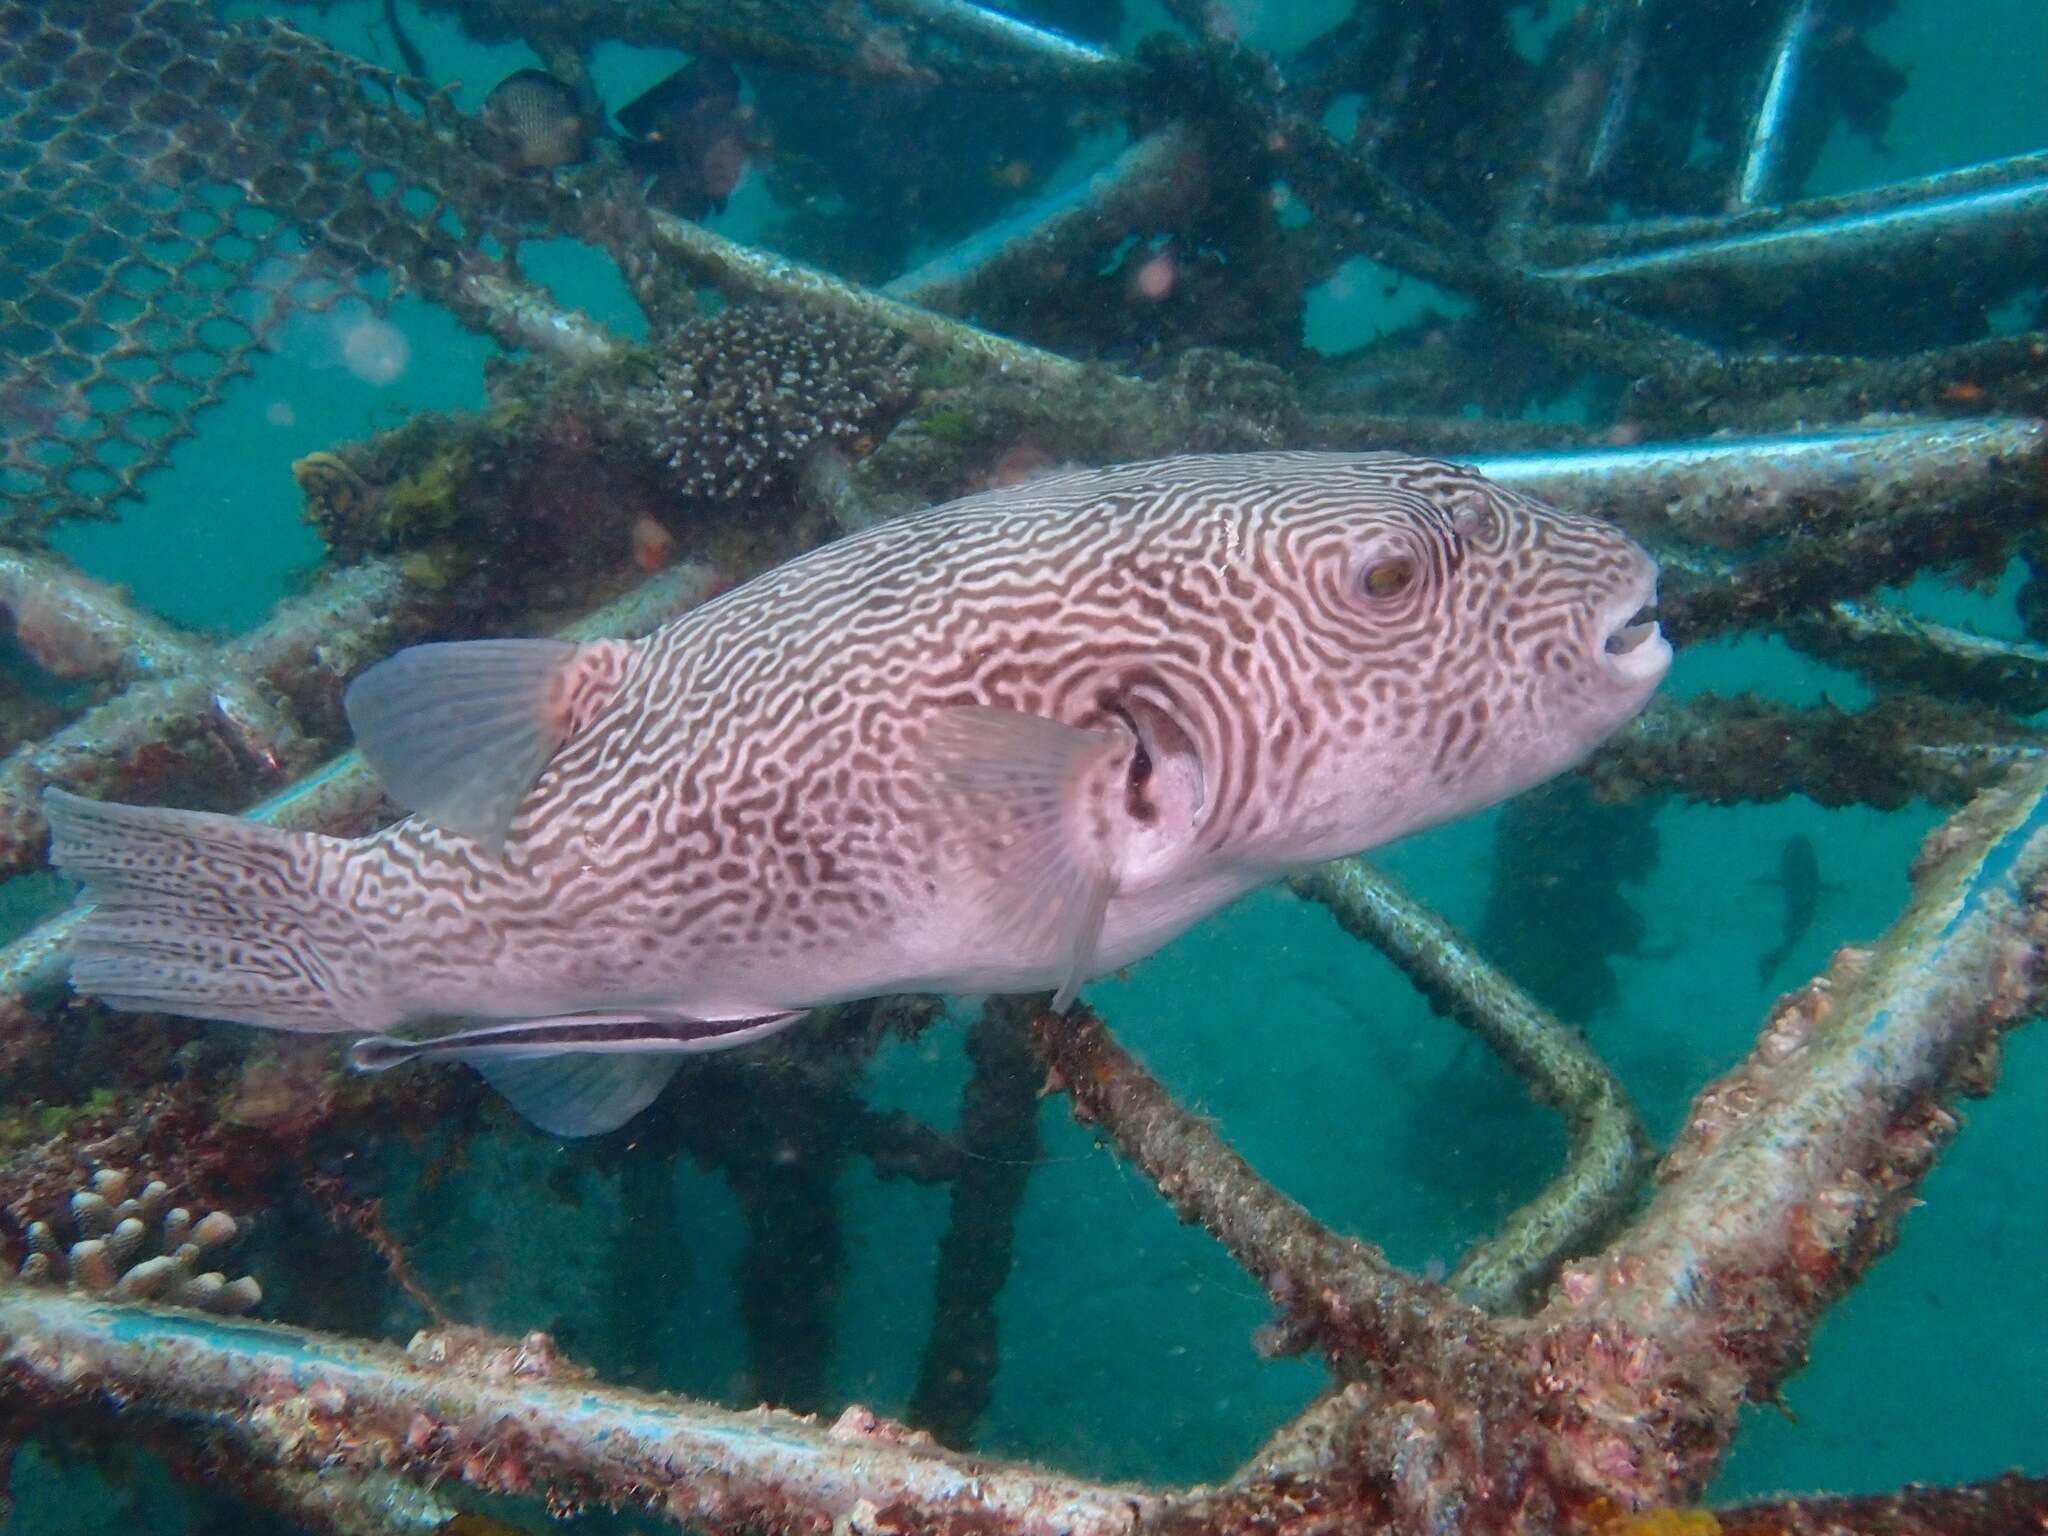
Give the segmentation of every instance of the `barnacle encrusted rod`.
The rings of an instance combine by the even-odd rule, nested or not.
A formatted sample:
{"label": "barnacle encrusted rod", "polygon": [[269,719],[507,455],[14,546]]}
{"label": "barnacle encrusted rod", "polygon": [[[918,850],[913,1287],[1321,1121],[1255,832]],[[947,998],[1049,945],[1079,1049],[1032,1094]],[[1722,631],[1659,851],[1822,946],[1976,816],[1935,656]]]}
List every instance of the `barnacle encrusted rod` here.
{"label": "barnacle encrusted rod", "polygon": [[87,577],[60,559],[0,548],[0,610],[23,650],[52,675],[66,680],[111,678],[124,680],[198,670],[204,645],[131,606],[111,587]]}
{"label": "barnacle encrusted rod", "polygon": [[1207,162],[1200,137],[1185,124],[1172,123],[1127,148],[1110,165],[1076,186],[1052,193],[974,233],[881,287],[883,296],[954,314],[971,312],[982,298],[1001,298],[1006,290],[1057,287],[1056,273],[1077,269],[1085,254],[1107,252],[1126,237],[1172,221],[1209,195]]}
{"label": "barnacle encrusted rod", "polygon": [[2048,710],[2048,647],[2028,642],[1996,639],[1926,620],[1890,604],[1838,601],[1783,625],[1781,632],[1794,649],[1855,671],[1877,687],[1918,688],[1937,696],[1999,708],[2018,716]]}
{"label": "barnacle encrusted rod", "polygon": [[1758,435],[1548,453],[1480,456],[1473,467],[1507,485],[1583,513],[1612,519],[1640,536],[1741,550],[1772,538],[1837,531],[1918,509],[1943,519],[1987,493],[2008,495],[2048,465],[2048,423],[2028,417],[1983,417],[1826,432]]}
{"label": "barnacle encrusted rod", "polygon": [[602,41],[722,53],[743,61],[861,80],[932,85],[943,79],[955,85],[1115,95],[1125,90],[1131,67],[1117,56],[959,0],[895,0],[891,9],[906,13],[911,27],[879,23],[851,4],[820,6],[809,0],[568,0],[548,8],[544,27],[537,27],[530,7],[507,0],[423,0],[423,10],[456,12],[471,27],[512,36],[540,30],[547,38],[587,47]]}
{"label": "barnacle encrusted rod", "polygon": [[1187,1110],[1111,1036],[1093,1011],[1078,1005],[1064,1015],[1043,1014],[1033,1026],[1036,1045],[1079,1120],[1100,1124],[1125,1159],[1144,1172],[1182,1221],[1203,1226],[1259,1282],[1282,1312],[1282,1326],[1274,1342],[1284,1348],[1314,1342],[1338,1365],[1375,1363],[1392,1390],[1430,1390],[1500,1347],[1486,1313],[1401,1270],[1374,1246],[1330,1231],[1297,1202],[1265,1181],[1209,1121]]}
{"label": "barnacle encrusted rod", "polygon": [[[647,228],[658,244],[651,256],[714,286],[728,296],[778,301],[841,316],[860,324],[883,327],[941,355],[1005,372],[1021,378],[1063,383],[1082,373],[1084,364],[899,300],[790,259],[735,242],[675,216],[656,212],[648,215]],[[592,238],[605,239],[602,208],[592,208]],[[1104,385],[1140,386],[1099,368]]]}
{"label": "barnacle encrusted rod", "polygon": [[1569,1140],[1564,1169],[1544,1190],[1508,1217],[1498,1232],[1465,1256],[1447,1280],[1452,1291],[1494,1311],[1510,1308],[1534,1298],[1570,1254],[1584,1251],[1618,1223],[1633,1199],[1652,1154],[1651,1143],[1621,1083],[1578,1034],[1544,1009],[1476,951],[1459,932],[1363,860],[1352,857],[1306,872],[1290,882],[1295,892],[1326,907],[1346,931],[1378,948],[1434,1006],[1476,1034],[1565,1120]]}
{"label": "barnacle encrusted rod", "polygon": [[1860,803],[1889,810],[1922,798],[1936,804],[1959,804],[1996,782],[2015,766],[2048,754],[2048,734],[2023,724],[2004,711],[1899,692],[1852,712],[1827,704],[1803,707],[1750,694],[1734,697],[1705,694],[1655,700],[1638,720],[1604,744],[1583,770],[1602,799],[1615,802],[1666,792],[1717,805],[1775,801],[1799,793],[1828,808]]}
{"label": "barnacle encrusted rod", "polygon": [[[52,784],[101,797],[149,799],[172,793],[249,798],[303,770],[338,743],[342,727],[338,698],[350,675],[450,618],[455,604],[440,590],[404,579],[395,564],[372,562],[340,572],[245,636],[218,646],[180,636],[102,593],[88,608],[65,601],[66,629],[43,632],[52,647],[38,653],[51,669],[135,676],[128,687],[38,743],[26,744],[0,764],[0,877],[39,867],[47,828],[40,809],[40,791]],[[84,589],[53,566],[42,570],[52,602]]]}
{"label": "barnacle encrusted rod", "polygon": [[395,1471],[426,1482],[455,1478],[496,1493],[545,1493],[561,1507],[595,1504],[636,1509],[682,1526],[785,1532],[860,1529],[977,1530],[1016,1536],[1113,1536],[1134,1530],[1153,1498],[1138,1488],[1098,1486],[1006,1463],[921,1449],[879,1433],[833,1428],[775,1410],[732,1412],[668,1396],[599,1387],[585,1379],[530,1380],[425,1364],[392,1347],[247,1321],[226,1325],[199,1314],[125,1305],[0,1280],[0,1366],[12,1393],[58,1407],[117,1399],[127,1415],[179,1424],[222,1439],[256,1465]]}
{"label": "barnacle encrusted rod", "polygon": [[1944,1105],[1961,1091],[1989,1091],[2002,1034],[2041,1009],[2048,919],[2048,764],[2037,763],[1974,802],[1931,837],[1915,870],[1915,894],[1905,913],[1867,954],[1844,950],[1828,973],[1778,1007],[1748,1060],[1696,1098],[1688,1123],[1659,1169],[1660,1191],[1648,1209],[1600,1258],[1571,1268],[1539,1317],[1558,1430],[1581,1475],[1633,1503],[1659,1503],[1697,1492],[1732,1439],[1742,1404],[1763,1400],[1799,1365],[1818,1319],[1892,1243],[1917,1186],[1958,1126]]}
{"label": "barnacle encrusted rod", "polygon": [[1493,258],[1472,236],[1417,199],[1356,146],[1340,142],[1320,121],[1293,106],[1279,72],[1264,53],[1222,37],[1205,9],[1180,18],[1200,41],[1185,50],[1158,44],[1152,51],[1153,76],[1147,87],[1160,103],[1178,103],[1182,111],[1202,110],[1265,143],[1289,186],[1319,219],[1354,249],[1396,269],[1467,296],[1549,349],[1630,376],[1717,365],[1720,356],[1707,345],[1602,301],[1577,287],[1545,281]]}
{"label": "barnacle encrusted rod", "polygon": [[1896,1493],[1840,1497],[1816,1496],[1773,1499],[1716,1510],[1719,1529],[1733,1536],[1907,1536],[2030,1536],[2048,1527],[2048,1479],[2009,1473],[1996,1478],[1954,1487],[1911,1485]]}
{"label": "barnacle encrusted rod", "polygon": [[1943,263],[1976,264],[1986,252],[1996,262],[2048,236],[2048,153],[2039,152],[1849,193],[1717,216],[1604,226],[1538,226],[1529,236],[1539,277],[1562,282],[1624,286],[1629,278],[1655,279],[1675,290],[1704,280],[1770,273],[1795,274],[1805,283],[1826,283],[1864,272],[1875,257],[1901,263],[1932,256],[1938,248]]}

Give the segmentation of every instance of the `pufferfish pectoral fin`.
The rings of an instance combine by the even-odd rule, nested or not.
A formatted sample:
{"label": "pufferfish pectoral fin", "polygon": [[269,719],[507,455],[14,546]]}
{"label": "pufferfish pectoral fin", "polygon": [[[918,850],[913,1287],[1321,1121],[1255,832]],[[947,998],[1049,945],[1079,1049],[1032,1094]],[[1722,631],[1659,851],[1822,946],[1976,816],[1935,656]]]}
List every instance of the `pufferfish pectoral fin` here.
{"label": "pufferfish pectoral fin", "polygon": [[427,644],[409,648],[366,670],[348,689],[343,702],[360,749],[394,800],[442,829],[469,837],[498,853],[521,802],[551,758],[614,692],[635,647],[626,642],[602,641],[581,645],[547,639],[512,639]]}
{"label": "pufferfish pectoral fin", "polygon": [[1113,882],[1112,851],[1091,835],[1084,803],[1113,769],[1119,748],[1115,737],[1023,711],[966,705],[940,711],[927,731],[926,746],[944,791],[950,791],[965,822],[957,831],[1017,913],[1019,948],[1058,955],[1063,972],[1053,1003],[1055,1011],[1065,1010],[1092,974]]}

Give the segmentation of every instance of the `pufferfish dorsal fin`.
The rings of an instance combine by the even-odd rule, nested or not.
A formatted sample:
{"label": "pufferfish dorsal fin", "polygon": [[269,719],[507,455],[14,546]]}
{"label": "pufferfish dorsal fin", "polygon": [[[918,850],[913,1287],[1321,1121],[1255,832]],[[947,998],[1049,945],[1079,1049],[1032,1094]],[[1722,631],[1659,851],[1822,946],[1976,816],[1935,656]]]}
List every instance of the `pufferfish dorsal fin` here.
{"label": "pufferfish dorsal fin", "polygon": [[476,840],[493,853],[501,853],[513,816],[547,763],[612,698],[638,646],[628,641],[599,641],[582,644],[546,639],[504,639],[413,646],[368,669],[347,689],[343,704],[361,751],[394,800],[438,827]]}
{"label": "pufferfish dorsal fin", "polygon": [[967,823],[956,830],[1017,912],[1017,943],[1028,951],[1049,945],[1064,967],[1052,1008],[1064,1011],[1092,975],[1114,877],[1113,850],[1092,834],[1085,801],[1104,787],[1103,774],[1114,771],[1120,744],[1112,733],[1073,726],[1034,713],[968,705],[941,710],[927,730],[926,752]]}

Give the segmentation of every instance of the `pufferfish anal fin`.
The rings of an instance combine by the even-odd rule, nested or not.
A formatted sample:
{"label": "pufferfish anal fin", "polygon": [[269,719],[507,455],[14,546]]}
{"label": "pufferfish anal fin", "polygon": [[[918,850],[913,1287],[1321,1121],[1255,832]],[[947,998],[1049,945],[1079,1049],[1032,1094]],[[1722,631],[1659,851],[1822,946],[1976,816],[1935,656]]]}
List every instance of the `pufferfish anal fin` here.
{"label": "pufferfish anal fin", "polygon": [[1058,955],[1062,969],[1052,1008],[1062,1012],[1092,975],[1114,877],[1113,850],[1090,832],[1086,801],[1106,787],[1105,774],[1114,774],[1120,745],[1112,734],[1077,727],[1024,711],[965,705],[941,710],[927,730],[926,747],[941,789],[963,820],[956,832],[1017,914],[1019,947]]}
{"label": "pufferfish anal fin", "polygon": [[421,1040],[379,1035],[358,1040],[347,1053],[356,1070],[378,1072],[412,1061],[455,1061],[474,1069],[526,1119],[551,1135],[570,1138],[602,1134],[627,1122],[656,1098],[677,1070],[682,1056],[728,1049],[779,1032],[804,1016],[800,1009],[732,1019],[702,1020],[679,1015],[593,1014],[500,1021]]}
{"label": "pufferfish anal fin", "polygon": [[675,1055],[582,1054],[533,1058],[480,1058],[466,1060],[523,1118],[548,1135],[568,1139],[599,1135],[623,1125],[653,1102],[670,1082],[682,1061]]}
{"label": "pufferfish anal fin", "polygon": [[581,645],[541,638],[425,644],[411,647],[365,671],[347,690],[343,703],[361,751],[395,801],[442,829],[474,839],[494,853],[500,852],[517,809],[551,758],[612,698],[637,647],[630,642],[600,641]]}

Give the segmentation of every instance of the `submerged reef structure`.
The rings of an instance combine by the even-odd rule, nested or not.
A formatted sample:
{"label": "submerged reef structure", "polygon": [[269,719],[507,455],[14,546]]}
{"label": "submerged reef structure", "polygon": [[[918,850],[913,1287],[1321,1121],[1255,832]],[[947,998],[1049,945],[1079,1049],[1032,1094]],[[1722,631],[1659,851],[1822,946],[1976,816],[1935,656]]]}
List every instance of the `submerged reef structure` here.
{"label": "submerged reef structure", "polygon": [[[572,100],[595,109],[594,54],[614,43],[727,59],[757,95],[758,133],[874,88],[933,102],[915,121],[864,123],[859,154],[790,155],[769,180],[822,201],[777,251],[676,215],[604,133],[576,163],[521,168],[441,84],[394,72],[276,18],[225,17],[200,0],[0,0],[0,856],[13,916],[0,965],[0,1441],[129,1447],[315,1532],[476,1532],[594,1508],[701,1531],[1039,1533],[2039,1532],[2048,1482],[2015,1475],[1970,1486],[1698,1509],[1746,1405],[1773,1403],[1826,1313],[1889,1248],[1972,1095],[1993,1091],[2002,1039],[2048,1004],[2048,316],[2031,311],[2048,232],[2048,159],[2039,153],[1842,196],[1797,195],[1829,130],[1880,131],[1900,81],[1868,33],[1882,6],[1833,7],[1821,57],[1807,6],[1586,0],[1525,58],[1503,3],[1369,5],[1286,56],[1247,44],[1199,0],[1167,0],[1174,29],[1125,51],[964,0],[423,1],[479,42],[525,41]],[[1657,1147],[1616,1073],[1569,1018],[1602,1002],[1601,977],[1520,977],[1363,860],[1304,872],[1291,884],[1493,1055],[1563,1126],[1561,1167],[1436,1279],[1409,1272],[1281,1190],[1090,1011],[997,1001],[970,1026],[956,1131],[876,1099],[871,1068],[885,1042],[943,1051],[930,999],[835,1008],[758,1051],[694,1063],[640,1123],[549,1156],[482,1243],[451,1236],[440,1205],[460,1170],[517,1159],[534,1145],[458,1073],[345,1074],[319,1043],[114,1020],[65,990],[66,894],[45,871],[43,789],[207,808],[345,836],[395,814],[348,740],[340,693],[366,666],[417,639],[520,633],[630,637],[819,542],[918,505],[1073,462],[1275,446],[1433,451],[1628,529],[1658,554],[1672,640],[1772,637],[1855,677],[1854,705],[1699,692],[1662,699],[1591,759],[1580,785],[1629,826],[1665,801],[1945,807],[1895,923],[1771,1006],[1746,1057],[1699,1089],[1671,1145]],[[1049,1090],[1183,1221],[1211,1235],[1271,1308],[1256,1349],[1320,1359],[1326,1387],[1224,1480],[1145,1488],[980,1455]],[[490,403],[327,444],[278,480],[326,545],[324,567],[257,629],[222,640],[169,623],[48,548],[61,524],[120,516],[298,312],[405,292],[496,343]],[[933,1192],[931,1329],[905,1362],[904,1421],[831,1397],[850,1184]],[[606,1306],[659,1330],[646,1299],[700,1260],[674,1195],[681,1158],[721,1180],[744,1229],[733,1271],[745,1361],[717,1402],[678,1393],[590,1316]],[[1309,294],[1357,267],[1461,301],[1328,359],[1303,345]],[[608,262],[649,323],[643,343],[561,303],[521,266],[522,244],[563,238]],[[1028,100],[1062,146],[1118,129],[1124,150],[1069,186],[933,92]],[[1935,574],[1982,586],[2028,571],[2006,638],[1916,612],[1911,582]],[[942,174],[980,177],[966,204],[912,196],[930,122],[954,124]],[[482,1299],[491,1243],[517,1229],[544,1258],[502,1282],[517,1308]],[[862,164],[897,153],[886,240],[860,230]],[[426,1166],[400,1221],[378,1149],[402,1146]],[[231,1235],[263,1285],[217,1267]],[[878,253],[916,253],[911,269],[874,283]],[[1569,394],[1584,421],[1531,419]],[[958,239],[961,207],[999,211]]]}

